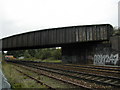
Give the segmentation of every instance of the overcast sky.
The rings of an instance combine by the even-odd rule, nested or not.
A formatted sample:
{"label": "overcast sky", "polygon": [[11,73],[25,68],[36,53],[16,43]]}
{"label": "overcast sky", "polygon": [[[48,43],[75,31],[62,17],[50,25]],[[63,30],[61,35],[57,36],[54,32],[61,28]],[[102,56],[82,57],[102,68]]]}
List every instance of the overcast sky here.
{"label": "overcast sky", "polygon": [[0,38],[2,38],[8,36],[25,32],[39,30],[48,28],[52,28],[68,26],[80,25],[99,24],[110,24],[114,26],[118,26],[118,1],[120,0],[0,0]]}

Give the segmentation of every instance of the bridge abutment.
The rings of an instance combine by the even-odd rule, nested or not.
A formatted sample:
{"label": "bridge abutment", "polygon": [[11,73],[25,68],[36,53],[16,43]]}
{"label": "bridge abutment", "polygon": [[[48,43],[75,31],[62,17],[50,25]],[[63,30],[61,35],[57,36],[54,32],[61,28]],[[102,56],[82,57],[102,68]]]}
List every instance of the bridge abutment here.
{"label": "bridge abutment", "polygon": [[67,45],[63,47],[62,48],[62,59],[63,63],[68,63],[83,64],[87,64],[102,65],[119,65],[120,67],[120,36],[113,36],[115,37],[111,37],[110,41],[106,41],[95,43],[91,42],[93,43],[82,43],[71,45]]}

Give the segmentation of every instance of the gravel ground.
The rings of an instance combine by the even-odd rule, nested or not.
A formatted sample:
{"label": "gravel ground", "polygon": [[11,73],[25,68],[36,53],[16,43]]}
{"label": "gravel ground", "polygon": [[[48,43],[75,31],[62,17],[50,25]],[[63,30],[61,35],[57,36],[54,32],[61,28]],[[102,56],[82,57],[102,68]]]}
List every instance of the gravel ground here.
{"label": "gravel ground", "polygon": [[[69,78],[69,77],[57,74],[48,72],[47,71],[39,70],[36,69],[36,72],[43,73],[41,74],[47,75],[51,77],[58,78],[61,80],[70,82],[81,85],[81,86],[85,86],[89,88],[99,88],[103,89],[104,87],[104,89],[109,88],[111,88],[111,86],[105,86],[94,83],[83,81],[85,80],[80,80]],[[33,70],[35,70],[34,68]]]}
{"label": "gravel ground", "polygon": [[[78,87],[73,85],[64,83],[64,82],[53,79],[43,75],[36,73],[33,72],[20,67],[16,67],[21,70],[22,70],[26,73],[40,80],[43,80],[41,81],[53,87],[54,88],[68,88],[66,89],[71,88],[78,88]],[[30,70],[34,70],[36,69],[32,69]],[[37,72],[39,72],[38,70]],[[44,72],[44,74],[45,74],[45,73]]]}

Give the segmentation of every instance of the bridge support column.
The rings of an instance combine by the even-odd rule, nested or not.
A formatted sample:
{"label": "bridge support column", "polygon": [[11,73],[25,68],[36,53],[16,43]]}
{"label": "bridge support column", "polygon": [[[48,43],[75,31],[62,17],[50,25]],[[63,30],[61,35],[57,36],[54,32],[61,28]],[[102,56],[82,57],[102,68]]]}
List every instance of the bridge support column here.
{"label": "bridge support column", "polygon": [[93,60],[94,52],[93,53],[94,49],[93,46],[86,45],[88,46],[84,45],[86,46],[75,45],[74,46],[70,46],[62,47],[62,59],[63,63],[68,63],[83,64],[89,64],[87,63],[92,64],[93,64]]}

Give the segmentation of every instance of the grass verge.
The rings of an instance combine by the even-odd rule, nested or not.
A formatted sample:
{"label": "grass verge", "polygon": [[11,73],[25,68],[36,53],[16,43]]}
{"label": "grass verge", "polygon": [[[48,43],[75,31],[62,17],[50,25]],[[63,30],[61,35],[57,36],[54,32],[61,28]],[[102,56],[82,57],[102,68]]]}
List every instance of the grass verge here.
{"label": "grass verge", "polygon": [[17,71],[13,68],[15,66],[11,64],[4,61],[2,63],[2,67],[4,75],[5,75],[8,80],[9,84],[10,83],[12,87],[12,89],[23,88],[48,88],[46,87],[45,86],[40,84],[33,80],[25,76]]}

